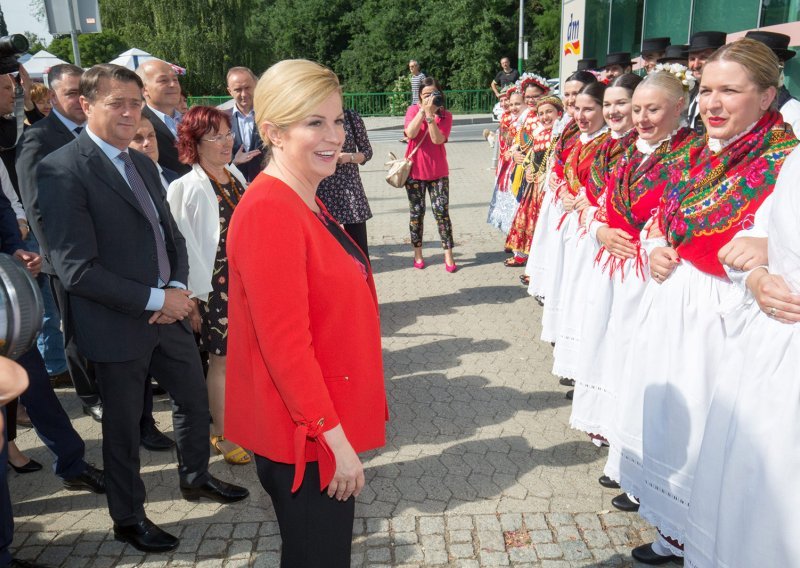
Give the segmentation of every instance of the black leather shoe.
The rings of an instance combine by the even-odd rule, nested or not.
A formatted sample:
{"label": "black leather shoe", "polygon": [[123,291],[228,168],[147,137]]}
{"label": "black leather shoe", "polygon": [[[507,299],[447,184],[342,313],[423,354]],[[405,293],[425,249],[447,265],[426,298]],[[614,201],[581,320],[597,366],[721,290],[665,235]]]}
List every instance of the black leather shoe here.
{"label": "black leather shoe", "polygon": [[179,539],[163,530],[145,517],[145,519],[133,525],[128,525],[122,526],[114,524],[113,530],[115,539],[118,541],[124,542],[143,552],[167,552],[173,550],[179,546]]}
{"label": "black leather shoe", "polygon": [[83,413],[91,417],[98,422],[102,422],[103,410],[102,403],[98,403],[90,406],[83,406]]}
{"label": "black leather shoe", "polygon": [[569,400],[573,400],[574,393],[574,389],[572,389],[565,394],[565,398]]}
{"label": "black leather shoe", "polygon": [[63,480],[64,487],[68,490],[86,490],[103,495],[106,491],[103,471],[91,465],[87,464],[87,468],[78,477]]}
{"label": "black leather shoe", "polygon": [[620,485],[609,477],[603,474],[598,480],[600,485],[607,488],[614,489],[619,489]]}
{"label": "black leather shoe", "polygon": [[28,459],[30,460],[24,465],[19,467],[15,465],[9,461],[8,463],[11,467],[16,473],[23,474],[35,472],[41,470],[43,466],[38,462],[32,459]]}
{"label": "black leather shoe", "polygon": [[663,556],[654,552],[652,548],[652,543],[634,548],[631,553],[633,558],[638,562],[650,565],[659,565],[668,563],[674,561],[679,561],[682,563],[683,558],[673,555]]}
{"label": "black leather shoe", "polygon": [[623,493],[613,498],[611,502],[613,506],[619,510],[627,512],[635,512],[639,510],[639,504],[631,500],[626,493]]}
{"label": "black leather shoe", "polygon": [[175,442],[164,434],[160,432],[154,423],[151,423],[142,429],[140,437],[140,443],[147,449],[153,451],[167,451],[175,446]]}
{"label": "black leather shoe", "polygon": [[249,496],[249,491],[245,488],[225,482],[211,476],[208,482],[198,487],[193,488],[181,487],[181,491],[183,498],[189,501],[198,501],[202,496],[222,504],[233,503],[244,499]]}
{"label": "black leather shoe", "polygon": [[565,378],[563,377],[559,379],[559,384],[563,386],[572,387],[576,386],[575,385],[575,380],[573,379]]}

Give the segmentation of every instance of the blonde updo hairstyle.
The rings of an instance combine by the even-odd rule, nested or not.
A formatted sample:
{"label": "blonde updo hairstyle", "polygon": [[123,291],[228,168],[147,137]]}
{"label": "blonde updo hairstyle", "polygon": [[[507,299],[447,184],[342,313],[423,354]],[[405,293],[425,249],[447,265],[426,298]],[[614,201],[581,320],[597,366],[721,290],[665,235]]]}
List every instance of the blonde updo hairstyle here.
{"label": "blonde updo hairstyle", "polygon": [[708,59],[705,65],[718,61],[728,61],[740,64],[746,71],[751,81],[758,87],[759,91],[763,92],[773,86],[777,91],[780,84],[781,64],[774,52],[762,42],[747,38],[742,38],[718,48]]}
{"label": "blonde updo hairstyle", "polygon": [[685,111],[688,106],[688,97],[681,80],[671,73],[667,71],[657,71],[652,73],[648,73],[635,89],[638,90],[649,87],[657,89],[667,94],[668,98],[672,103],[676,103],[682,99],[681,111]]}
{"label": "blonde updo hairstyle", "polygon": [[278,128],[283,129],[311,115],[332,93],[337,92],[341,95],[341,88],[338,78],[334,72],[318,63],[302,59],[283,60],[273,65],[264,72],[258,81],[254,93],[254,107],[255,119],[264,144],[269,148],[272,144],[267,134],[266,125],[271,124]]}

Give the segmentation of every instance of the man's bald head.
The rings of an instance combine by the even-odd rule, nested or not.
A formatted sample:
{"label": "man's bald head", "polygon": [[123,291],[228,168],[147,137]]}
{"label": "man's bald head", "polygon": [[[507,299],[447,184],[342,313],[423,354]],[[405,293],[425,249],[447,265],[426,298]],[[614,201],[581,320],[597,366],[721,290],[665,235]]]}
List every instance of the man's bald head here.
{"label": "man's bald head", "polygon": [[175,71],[170,64],[161,60],[154,59],[146,61],[139,66],[137,73],[144,83],[143,95],[148,105],[172,117],[180,99],[180,85]]}

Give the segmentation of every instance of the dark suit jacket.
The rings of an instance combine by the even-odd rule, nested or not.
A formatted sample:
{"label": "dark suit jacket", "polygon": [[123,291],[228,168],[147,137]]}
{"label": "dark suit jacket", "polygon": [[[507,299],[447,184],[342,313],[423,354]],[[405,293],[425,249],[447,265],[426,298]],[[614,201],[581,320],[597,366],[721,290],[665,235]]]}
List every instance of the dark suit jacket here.
{"label": "dark suit jacket", "polygon": [[18,250],[24,249],[24,245],[21,239],[16,217],[9,200],[4,193],[0,190],[0,252],[11,255]]}
{"label": "dark suit jacket", "polygon": [[162,172],[163,176],[168,183],[171,183],[182,176],[176,172],[162,166]]}
{"label": "dark suit jacket", "polygon": [[[255,177],[263,170],[266,150],[261,139],[257,127],[254,130],[249,147],[245,146],[245,151],[260,150],[262,154],[254,158],[250,161],[236,166],[242,173],[248,183],[252,182]],[[231,121],[231,129],[234,134],[233,156],[237,153],[244,142],[239,126],[238,122],[233,115],[235,107],[225,110]]]}
{"label": "dark suit jacket", "polygon": [[19,189],[23,205],[31,228],[40,246],[42,258],[42,271],[48,274],[54,274],[49,255],[49,249],[46,238],[42,230],[38,193],[35,181],[35,171],[42,159],[54,151],[75,140],[75,135],[52,113],[45,118],[37,122],[31,127],[27,129],[17,145],[16,164],[16,170],[19,182]]}
{"label": "dark suit jacket", "polygon": [[175,145],[175,137],[163,121],[146,105],[143,108],[142,115],[150,120],[154,127],[159,151],[159,163],[163,168],[173,170],[182,176],[191,170],[191,166],[181,163],[178,158],[178,151]]}
{"label": "dark suit jacket", "polygon": [[[158,268],[155,239],[151,226],[128,184],[108,158],[84,131],[79,138],[43,159],[36,171],[44,233],[50,246],[51,263],[69,295],[69,304],[79,351],[91,361],[120,362],[143,357],[154,348],[158,339],[158,325],[150,325],[147,320],[153,313],[145,310],[151,291],[158,283]],[[170,280],[186,283],[188,278],[188,263],[185,243],[169,211],[155,164],[147,157],[135,151],[130,151],[131,158],[144,181],[160,218],[172,271]],[[191,333],[188,323],[182,322],[187,333]]]}

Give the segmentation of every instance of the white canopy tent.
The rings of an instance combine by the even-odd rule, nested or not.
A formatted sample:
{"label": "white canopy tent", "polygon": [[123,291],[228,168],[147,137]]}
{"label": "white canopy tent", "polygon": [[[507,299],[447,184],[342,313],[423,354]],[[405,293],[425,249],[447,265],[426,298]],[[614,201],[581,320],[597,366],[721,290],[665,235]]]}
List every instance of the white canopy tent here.
{"label": "white canopy tent", "polygon": [[[120,65],[135,70],[144,62],[150,60],[157,60],[158,58],[138,48],[133,48],[124,52],[109,63]],[[186,69],[172,63],[168,62],[173,68],[178,75],[186,75]]]}
{"label": "white canopy tent", "polygon": [[33,80],[42,80],[51,67],[61,64],[66,64],[67,62],[44,50],[41,50],[23,62],[24,67]]}

